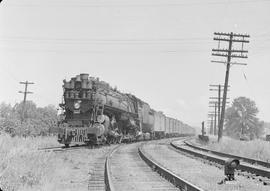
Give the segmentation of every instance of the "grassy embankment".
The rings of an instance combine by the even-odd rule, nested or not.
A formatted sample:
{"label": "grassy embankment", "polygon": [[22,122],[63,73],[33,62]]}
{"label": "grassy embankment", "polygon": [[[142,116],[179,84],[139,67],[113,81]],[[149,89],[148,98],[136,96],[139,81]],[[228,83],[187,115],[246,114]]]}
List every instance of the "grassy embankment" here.
{"label": "grassy embankment", "polygon": [[54,171],[54,162],[55,158],[53,152],[40,152],[36,149],[43,147],[55,146],[58,145],[55,137],[37,137],[33,138],[29,137],[27,138],[15,137],[13,138],[6,134],[2,133],[0,135],[0,188],[3,190],[36,190],[39,185],[43,185],[52,180],[50,176]]}
{"label": "grassy embankment", "polygon": [[222,141],[219,144],[216,140],[217,138],[211,135],[209,144],[207,146],[209,149],[231,154],[238,155],[263,161],[270,162],[270,142],[262,141],[264,140],[243,141],[237,140],[227,137],[223,137]]}

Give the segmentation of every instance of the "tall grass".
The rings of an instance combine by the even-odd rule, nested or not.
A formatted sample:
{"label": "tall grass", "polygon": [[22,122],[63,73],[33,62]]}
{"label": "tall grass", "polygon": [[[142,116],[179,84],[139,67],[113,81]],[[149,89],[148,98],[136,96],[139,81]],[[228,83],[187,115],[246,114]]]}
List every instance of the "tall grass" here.
{"label": "tall grass", "polygon": [[228,137],[223,137],[220,143],[219,143],[212,141],[207,147],[210,149],[222,152],[238,155],[259,160],[264,160],[262,161],[270,162],[270,142],[262,141],[264,140],[243,141],[232,139]]}
{"label": "tall grass", "polygon": [[54,170],[53,162],[54,158],[54,152],[40,152],[36,149],[42,147],[54,146],[58,144],[55,137],[35,137],[33,138],[29,137],[25,138],[19,137],[10,137],[8,134],[2,133],[0,135],[0,188],[5,191],[14,190],[14,191],[21,190],[29,190],[43,184],[49,181],[50,177],[48,174],[52,174]]}

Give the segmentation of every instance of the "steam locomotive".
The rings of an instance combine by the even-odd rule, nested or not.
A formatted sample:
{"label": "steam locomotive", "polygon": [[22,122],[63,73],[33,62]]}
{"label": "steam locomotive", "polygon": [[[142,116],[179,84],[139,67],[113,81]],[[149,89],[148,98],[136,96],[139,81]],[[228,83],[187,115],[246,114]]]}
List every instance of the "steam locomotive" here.
{"label": "steam locomotive", "polygon": [[63,83],[63,100],[60,106],[63,112],[61,116],[61,119],[58,124],[61,130],[58,136],[58,142],[68,147],[71,143],[85,143],[90,145],[118,143],[123,142],[129,142],[137,140],[157,139],[166,137],[177,136],[185,134],[194,134],[194,129],[180,121],[172,118],[167,117],[161,112],[154,111],[149,105],[133,95],[122,93],[115,88],[113,88],[107,83],[98,79],[100,78],[89,77],[89,74],[80,74],[68,81],[64,80]]}

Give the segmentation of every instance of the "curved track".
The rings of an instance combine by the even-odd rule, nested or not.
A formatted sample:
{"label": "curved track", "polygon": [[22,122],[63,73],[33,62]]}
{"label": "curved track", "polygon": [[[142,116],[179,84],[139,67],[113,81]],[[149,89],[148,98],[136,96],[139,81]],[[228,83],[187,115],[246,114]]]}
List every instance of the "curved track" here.
{"label": "curved track", "polygon": [[[217,190],[222,191],[237,190],[241,191],[254,190],[269,190],[269,187],[262,184],[256,180],[248,179],[242,176],[236,176],[237,181],[226,184],[219,185],[218,183],[224,178],[224,171],[214,166],[210,166],[208,163],[204,163],[196,157],[193,157],[182,152],[178,151],[172,147],[167,143],[161,143],[159,144],[147,144],[143,146],[143,150],[160,166],[180,177],[185,181],[195,185],[202,190],[216,191]],[[188,188],[182,187],[183,190],[192,190]]]}
{"label": "curved track", "polygon": [[[139,143],[112,145],[88,165],[92,166],[87,183],[87,190],[104,191],[104,190],[109,191],[136,190],[141,191],[145,190],[149,191],[154,190],[182,190],[189,191],[218,190],[222,191],[233,190],[268,190],[269,186],[264,186],[255,180],[249,180],[241,176],[237,176],[237,185],[219,185],[216,183],[223,179],[223,171],[215,167],[208,164],[203,164],[202,161],[193,156],[185,154],[170,146],[172,139],[166,139]],[[77,149],[82,147],[72,147],[70,148],[51,148],[48,150],[57,151],[63,151]]]}
{"label": "curved track", "polygon": [[152,170],[140,157],[138,152],[138,148],[142,143],[136,143],[122,146],[117,149],[108,160],[108,171],[110,179],[110,191],[119,191],[136,190],[141,191],[146,190],[144,191],[159,190],[168,190],[175,191],[180,190],[169,182],[164,179]]}
{"label": "curved track", "polygon": [[167,169],[160,165],[156,162],[149,156],[145,153],[142,148],[139,148],[139,153],[142,159],[153,169],[163,177],[173,184],[181,190],[190,191],[204,191],[195,185],[183,179]]}
{"label": "curved track", "polygon": [[[144,190],[170,190],[174,191],[179,190],[180,185],[178,183],[179,178],[175,176],[170,172],[166,171],[167,174],[161,173],[159,169],[163,169],[157,164],[148,162],[152,160],[148,158],[146,153],[138,148],[142,145],[147,143],[143,143],[136,143],[128,144],[112,145],[103,153],[96,158],[89,164],[91,168],[88,179],[87,184],[87,190],[104,191],[139,190],[139,191]],[[79,146],[73,146],[68,148],[62,147],[54,147],[39,149],[41,151],[50,152],[54,152],[77,151],[80,149],[86,149],[90,147],[83,145]],[[167,140],[157,140],[155,141],[149,141],[153,144],[159,144],[159,142],[163,142]],[[163,175],[166,179],[162,178]],[[182,187],[187,188],[188,186]],[[169,144],[169,141],[166,142]],[[157,171],[158,173],[154,172]]]}
{"label": "curved track", "polygon": [[[230,158],[234,158],[234,156],[223,153],[219,155],[208,150],[207,149],[197,148],[194,146],[192,146],[186,142],[184,142],[178,143],[174,142],[170,144],[172,145],[171,146],[178,150],[182,152],[187,153],[198,158],[200,158],[204,160],[210,161],[211,165],[214,165],[211,163],[215,163],[220,166],[217,167],[221,168],[224,165],[226,160]],[[261,182],[265,185],[268,185],[270,182],[269,180],[270,176],[270,172],[269,168],[264,167],[250,164],[246,162],[241,162],[241,163],[238,168],[238,175],[241,175],[246,177],[249,178],[255,179]]]}
{"label": "curved track", "polygon": [[198,150],[204,151],[209,153],[213,153],[214,154],[222,157],[223,156],[227,158],[229,157],[230,158],[234,158],[251,164],[255,165],[259,165],[265,167],[270,168],[270,163],[263,161],[254,159],[241,156],[229,154],[208,149],[195,145],[192,143],[188,141],[184,141],[184,143],[188,146]]}
{"label": "curved track", "polygon": [[108,152],[103,154],[103,155],[96,160],[96,163],[93,164],[94,168],[88,183],[88,190],[91,191],[111,191],[111,187],[109,183],[108,176],[108,158],[111,154],[113,152],[121,146],[119,145],[117,145]]}

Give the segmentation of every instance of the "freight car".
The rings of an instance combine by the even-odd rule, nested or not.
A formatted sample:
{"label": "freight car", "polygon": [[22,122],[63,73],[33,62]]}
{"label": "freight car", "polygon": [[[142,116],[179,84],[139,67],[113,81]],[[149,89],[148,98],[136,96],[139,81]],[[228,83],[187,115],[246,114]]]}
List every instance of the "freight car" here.
{"label": "freight car", "polygon": [[68,81],[64,80],[63,83],[63,102],[59,105],[62,109],[62,120],[58,122],[61,131],[58,135],[58,141],[67,146],[72,143],[85,143],[91,145],[97,144],[112,143],[129,142],[137,140],[156,139],[184,134],[193,134],[193,128],[186,126],[178,120],[171,118],[165,116],[162,112],[158,112],[150,108],[149,104],[148,104],[131,94],[126,94],[122,93],[115,88],[112,88],[108,83],[101,81],[97,78],[89,77],[89,74],[80,74]]}

